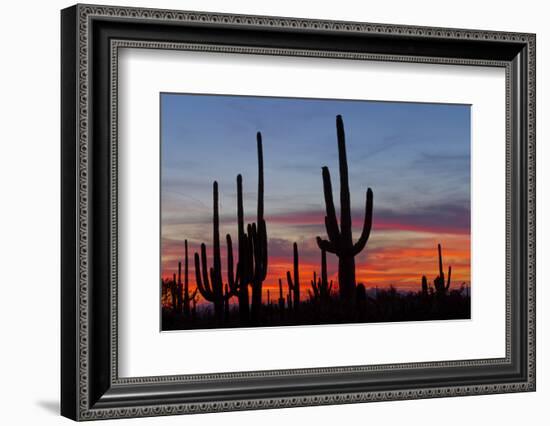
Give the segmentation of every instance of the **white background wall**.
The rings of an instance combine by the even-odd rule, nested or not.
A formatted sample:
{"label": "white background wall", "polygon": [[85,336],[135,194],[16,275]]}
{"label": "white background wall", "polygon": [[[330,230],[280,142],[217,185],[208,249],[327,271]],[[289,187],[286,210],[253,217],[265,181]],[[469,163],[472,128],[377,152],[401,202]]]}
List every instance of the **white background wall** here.
{"label": "white background wall", "polygon": [[[0,417],[2,424],[69,424],[68,420],[58,416],[59,392],[59,182],[59,10],[72,3],[56,0],[46,2],[13,0],[2,4],[0,84],[0,282]],[[538,229],[537,233],[538,269],[538,389],[536,393],[334,406],[148,419],[118,420],[119,424],[174,424],[203,425],[224,423],[245,425],[296,424],[306,421],[310,424],[327,425],[349,422],[376,424],[441,425],[475,424],[482,421],[500,425],[531,424],[548,424],[550,395],[550,360],[548,348],[550,326],[548,281],[550,277],[546,264],[550,256],[549,209],[550,168],[546,167],[550,154],[546,141],[550,127],[545,119],[550,113],[548,82],[550,74],[550,29],[543,1],[470,1],[450,2],[419,0],[364,2],[350,0],[324,1],[271,0],[267,1],[231,0],[106,1],[102,3],[180,9],[436,26],[533,32],[537,33],[538,185]]]}

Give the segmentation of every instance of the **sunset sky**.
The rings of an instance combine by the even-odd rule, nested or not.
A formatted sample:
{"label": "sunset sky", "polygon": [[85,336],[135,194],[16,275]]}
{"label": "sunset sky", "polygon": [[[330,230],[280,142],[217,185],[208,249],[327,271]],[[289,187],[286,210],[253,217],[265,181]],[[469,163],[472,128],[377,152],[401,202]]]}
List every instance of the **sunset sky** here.
{"label": "sunset sky", "polygon": [[[240,173],[243,177],[245,220],[252,223],[256,216],[257,184],[256,132],[261,130],[263,137],[265,194],[265,213],[268,236],[269,269],[264,288],[278,293],[278,278],[284,278],[287,270],[292,271],[292,242],[298,242],[301,285],[305,297],[314,270],[320,270],[320,252],[314,239],[317,235],[327,238],[324,223],[325,208],[321,172],[322,165],[330,168],[336,208],[339,216],[339,176],[335,118],[339,113],[344,117],[355,240],[359,237],[364,216],[365,190],[370,186],[374,194],[373,227],[367,246],[356,258],[357,281],[365,283],[367,288],[394,286],[402,290],[420,290],[421,276],[426,274],[431,284],[437,273],[437,242],[442,244],[445,268],[453,266],[452,285],[470,284],[470,105],[459,105],[202,95],[161,94],[161,274],[166,279],[177,271],[177,261],[183,259],[184,239],[189,241],[190,287],[195,288],[193,255],[203,241],[207,245],[210,267],[212,263],[212,183],[217,179],[219,186],[223,276],[226,276],[225,251],[225,235],[230,232],[236,245],[236,176]],[[329,279],[337,281],[337,258],[328,254]]]}

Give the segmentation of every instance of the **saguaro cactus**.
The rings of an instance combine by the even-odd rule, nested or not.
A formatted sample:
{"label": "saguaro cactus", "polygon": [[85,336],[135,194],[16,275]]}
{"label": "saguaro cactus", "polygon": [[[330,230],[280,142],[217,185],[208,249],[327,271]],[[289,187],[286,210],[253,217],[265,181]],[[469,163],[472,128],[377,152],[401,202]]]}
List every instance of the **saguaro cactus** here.
{"label": "saguaro cactus", "polygon": [[252,248],[253,260],[252,287],[252,298],[251,315],[252,321],[257,323],[260,319],[262,303],[262,286],[267,274],[268,262],[267,239],[267,234],[266,223],[264,217],[264,185],[262,134],[257,132],[258,175],[257,222],[247,226],[250,244]]}
{"label": "saguaro cactus", "polygon": [[173,312],[177,313],[178,311],[178,291],[176,278],[176,274],[174,272],[172,282],[171,281],[170,286],[172,301],[172,308]]}
{"label": "saguaro cactus", "polygon": [[326,251],[322,249],[321,252],[321,276],[318,280],[314,271],[313,281],[312,279],[311,284],[313,291],[313,298],[322,302],[327,302],[330,298],[332,287],[332,280],[329,285],[327,271]]}
{"label": "saguaro cactus", "polygon": [[422,276],[422,283],[421,285],[422,291],[421,293],[424,298],[428,297],[428,284],[426,276]]}
{"label": "saguaro cactus", "polygon": [[325,224],[328,237],[328,241],[317,236],[317,243],[320,249],[325,250],[338,256],[339,260],[338,272],[340,297],[344,300],[350,300],[354,298],[356,284],[355,273],[355,256],[361,252],[367,244],[372,226],[373,194],[371,189],[367,188],[366,197],[365,216],[361,235],[357,242],[353,244],[352,231],[351,206],[345,140],[344,126],[342,118],[339,114],[336,118],[339,163],[340,185],[340,228],[337,220],[333,197],[331,179],[329,170],[326,166],[322,168],[323,185],[326,208]]}
{"label": "saguaro cactus", "polygon": [[258,168],[258,185],[257,218],[256,223],[248,224],[246,233],[244,229],[244,218],[241,174],[237,176],[237,203],[239,256],[236,274],[233,276],[233,257],[231,237],[227,235],[228,253],[228,282],[232,292],[238,296],[240,317],[242,324],[249,321],[249,308],[248,285],[252,286],[252,292],[250,312],[250,317],[253,323],[258,323],[260,319],[262,303],[262,288],[267,272],[268,259],[267,248],[267,233],[264,215],[264,188],[262,136],[258,131],[257,136]]}
{"label": "saguaro cactus", "polygon": [[451,265],[448,269],[447,284],[445,284],[445,278],[443,270],[442,252],[441,248],[441,244],[438,244],[439,275],[434,279],[434,285],[437,295],[441,297],[446,295],[450,287],[451,279]]}
{"label": "saguaro cactus", "polygon": [[[185,317],[189,319],[191,313],[190,302],[195,296],[199,288],[196,288],[190,295],[189,288],[188,263],[188,242],[186,239],[184,242],[185,249],[184,258],[184,274],[183,297],[183,313]],[[181,261],[179,264],[179,271],[181,271]]]}
{"label": "saguaro cactus", "polygon": [[287,278],[287,282],[288,290],[286,298],[287,302],[287,307],[288,311],[292,311],[293,309],[293,300],[292,293],[293,295],[293,290],[290,284],[291,284],[288,280],[288,275]]}
{"label": "saguaro cactus", "polygon": [[294,242],[293,247],[293,274],[294,278],[293,280],[290,271],[287,271],[287,279],[289,291],[293,291],[294,307],[294,311],[298,312],[300,305],[300,292],[299,269],[299,261],[297,244],[298,243]]}
{"label": "saguaro cactus", "polygon": [[234,274],[233,263],[233,256],[231,236],[226,235],[228,252],[228,283],[233,292],[237,295],[239,306],[239,317],[242,325],[248,323],[249,319],[249,296],[248,287],[252,280],[251,258],[249,242],[248,236],[245,231],[244,224],[243,194],[242,187],[242,177],[239,173],[237,177],[237,207],[238,229],[238,260],[236,274]]}
{"label": "saguaro cactus", "polygon": [[224,312],[224,304],[225,300],[233,296],[233,292],[224,293],[224,286],[222,278],[219,230],[218,190],[218,185],[216,180],[213,185],[213,265],[209,270],[208,265],[205,243],[201,243],[201,255],[199,259],[199,253],[195,253],[195,267],[197,287],[203,297],[214,305],[214,312],[217,322],[222,323]]}
{"label": "saguaro cactus", "polygon": [[178,267],[176,291],[177,308],[177,313],[180,314],[182,313],[183,293],[183,287],[181,279],[181,262],[178,262]]}

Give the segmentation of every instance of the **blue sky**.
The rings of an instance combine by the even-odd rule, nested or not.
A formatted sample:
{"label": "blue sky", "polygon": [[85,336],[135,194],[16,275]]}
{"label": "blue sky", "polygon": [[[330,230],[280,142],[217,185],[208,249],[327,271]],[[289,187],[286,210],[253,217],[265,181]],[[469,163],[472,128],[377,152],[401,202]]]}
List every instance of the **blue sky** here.
{"label": "blue sky", "polygon": [[[331,172],[336,201],[339,188],[335,118],[339,113],[344,119],[353,212],[358,225],[354,235],[359,236],[363,214],[366,187],[373,188],[375,224],[369,247],[381,251],[400,247],[399,241],[426,240],[427,227],[437,234],[431,241],[449,231],[451,247],[454,235],[467,235],[469,245],[470,209],[470,105],[459,105],[230,96],[176,94],[163,93],[161,97],[161,197],[163,256],[163,273],[172,271],[175,247],[187,238],[192,246],[211,241],[212,182],[217,179],[220,189],[220,204],[223,232],[235,233],[236,174],[243,174],[245,213],[253,219],[255,212],[257,176],[256,132],[262,131],[265,169],[265,209],[274,256],[283,255],[293,241],[301,241],[306,251],[311,249],[311,257],[316,256],[314,241],[316,235],[325,236],[323,224],[312,223],[308,218],[324,215],[324,206],[321,167],[328,166]],[[380,225],[376,234],[377,220]]]}

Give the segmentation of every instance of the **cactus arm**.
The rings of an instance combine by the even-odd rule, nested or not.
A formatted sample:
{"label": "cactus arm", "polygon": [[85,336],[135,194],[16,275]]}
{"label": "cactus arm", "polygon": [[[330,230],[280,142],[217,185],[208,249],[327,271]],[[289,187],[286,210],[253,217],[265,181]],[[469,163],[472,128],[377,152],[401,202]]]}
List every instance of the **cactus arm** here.
{"label": "cactus arm", "polygon": [[260,248],[259,245],[256,223],[248,224],[248,231],[250,243],[251,252],[254,256],[253,260],[254,274],[255,278],[260,262],[259,253]]}
{"label": "cactus arm", "polygon": [[353,254],[356,255],[360,253],[364,248],[369,238],[372,226],[373,202],[373,194],[371,188],[368,188],[366,195],[366,205],[365,210],[366,210],[363,227],[362,233],[360,237],[353,247]]}
{"label": "cactus arm", "polygon": [[294,272],[294,286],[295,296],[294,294],[295,305],[299,303],[300,297],[300,293],[299,270],[299,260],[298,247],[296,242],[294,242],[293,247],[293,254],[294,262],[293,266]]}
{"label": "cactus arm", "polygon": [[441,244],[438,244],[438,249],[439,267],[439,274],[442,279],[443,279],[444,275],[443,272],[442,259]]}
{"label": "cactus arm", "polygon": [[311,281],[312,285],[312,287],[315,287],[317,282],[317,280],[316,271],[313,271],[313,280]]}
{"label": "cactus arm", "polygon": [[187,238],[184,242],[185,252],[184,275],[184,281],[187,285],[188,283],[188,268],[189,264],[188,259],[188,243]]}
{"label": "cactus arm", "polygon": [[[312,279],[311,284],[315,298],[316,298],[319,296],[320,290],[319,285],[314,279],[313,281]],[[311,292],[309,289],[308,291],[311,298]]]}
{"label": "cactus arm", "polygon": [[326,252],[325,250],[321,250],[321,281],[323,284],[328,282],[327,273],[327,267]]}
{"label": "cactus arm", "polygon": [[333,229],[338,227],[337,222],[332,223],[330,218],[329,216],[325,216],[324,220],[325,226],[325,228],[330,241],[336,246],[338,244],[339,238],[339,232],[340,231]]}
{"label": "cactus arm", "polygon": [[225,287],[225,291],[222,295],[221,298],[224,302],[232,298],[232,297],[236,295],[236,292],[233,290],[226,284]]}
{"label": "cactus arm", "polygon": [[299,282],[299,271],[298,267],[299,263],[299,259],[297,243],[295,242],[294,241],[293,248],[293,257],[294,263],[293,261],[294,271],[294,283],[297,285]]}
{"label": "cactus arm", "polygon": [[177,287],[177,309],[180,314],[181,312],[183,298],[182,291],[183,290],[181,278],[181,262],[182,261],[178,262],[178,266]]}
{"label": "cactus arm", "polygon": [[249,246],[254,259],[253,266],[254,271],[253,272],[254,281],[259,282],[263,282],[267,273],[267,240],[265,237],[265,221],[262,221],[259,227],[254,223],[248,225],[249,242]]}
{"label": "cactus arm", "polygon": [[247,245],[246,245],[248,252],[248,259],[247,257],[248,262],[246,271],[248,274],[249,282],[253,280],[254,266],[253,258],[254,248],[254,242],[251,225],[249,224],[247,227],[247,233],[245,234],[247,241]]}
{"label": "cactus arm", "polygon": [[237,176],[237,205],[238,227],[238,231],[239,235],[244,234],[244,211],[243,206],[242,183],[242,177],[239,173]]}
{"label": "cactus arm", "polygon": [[317,236],[316,239],[318,247],[322,250],[324,250],[330,253],[337,254],[337,249],[334,244],[327,240],[322,239],[321,237]]}
{"label": "cactus arm", "polygon": [[334,243],[338,241],[340,233],[336,216],[336,211],[333,198],[333,194],[330,173],[329,169],[326,166],[322,168],[323,189],[324,193],[325,203],[326,212],[325,223],[328,235],[330,240]]}
{"label": "cactus arm", "polygon": [[264,219],[262,219],[259,224],[259,229],[261,238],[262,256],[262,271],[261,278],[263,282],[267,276],[268,262],[268,247],[266,223]]}
{"label": "cactus arm", "polygon": [[[218,191],[218,185],[217,181],[214,181],[213,186],[213,273],[211,274],[212,278],[212,289],[216,292],[217,285],[215,283],[221,282],[221,254],[220,249],[219,226]],[[223,293],[223,289],[220,285],[219,293]]]}
{"label": "cactus arm", "polygon": [[286,276],[287,276],[287,280],[289,291],[290,292],[294,290],[294,283],[293,283],[290,271],[287,271]]}
{"label": "cactus arm", "polygon": [[451,279],[451,266],[449,266],[448,271],[447,284],[446,289],[447,291],[450,287]]}
{"label": "cactus arm", "polygon": [[[233,260],[233,255],[232,242],[230,234],[226,234],[227,248],[227,277],[230,288],[234,291],[237,289],[237,278],[234,274]],[[237,272],[239,267],[237,264]]]}
{"label": "cactus arm", "polygon": [[238,275],[240,279],[234,278],[241,286],[246,286],[251,280],[251,273],[250,269],[252,265],[249,263],[250,248],[251,240],[250,242],[249,237],[245,231],[244,222],[244,214],[242,188],[242,177],[239,173],[237,177],[237,205],[238,227],[239,258],[237,264],[237,269],[236,276]]}
{"label": "cactus arm", "polygon": [[[201,245],[201,251],[202,273],[204,287],[208,293],[212,294],[212,288],[210,285],[209,276],[208,272],[209,270],[207,263],[206,245],[203,242]],[[201,270],[201,268],[198,269]]]}
{"label": "cactus arm", "polygon": [[196,278],[197,288],[201,294],[206,300],[211,301],[212,298],[209,289],[206,288],[201,277],[201,266],[198,253],[195,253],[195,266]]}

